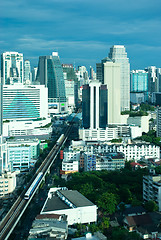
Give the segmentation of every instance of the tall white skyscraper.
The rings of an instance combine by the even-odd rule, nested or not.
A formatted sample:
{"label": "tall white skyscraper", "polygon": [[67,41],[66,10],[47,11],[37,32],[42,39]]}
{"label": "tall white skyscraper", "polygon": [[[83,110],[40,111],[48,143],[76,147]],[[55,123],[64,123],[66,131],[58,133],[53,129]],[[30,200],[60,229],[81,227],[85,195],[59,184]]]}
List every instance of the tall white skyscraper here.
{"label": "tall white skyscraper", "polygon": [[121,67],[119,63],[111,62],[113,61],[109,59],[109,61],[106,61],[104,64],[104,84],[108,85],[107,86],[108,92],[108,123],[111,124],[119,124],[121,120],[120,109],[120,69]]}
{"label": "tall white skyscraper", "polygon": [[31,69],[30,62],[29,60],[25,60],[24,63],[24,83],[31,83],[32,79]]}
{"label": "tall white skyscraper", "polygon": [[4,86],[5,84],[22,83],[23,81],[23,55],[22,53],[14,52],[4,52],[6,53],[2,53],[1,58],[1,74]]}
{"label": "tall white skyscraper", "polygon": [[130,69],[129,58],[127,58],[127,55],[125,47],[121,45],[115,45],[110,48],[109,58],[116,63],[120,63],[120,67],[121,73],[120,71],[121,76],[120,81],[120,87],[121,105],[121,111],[130,110]]}

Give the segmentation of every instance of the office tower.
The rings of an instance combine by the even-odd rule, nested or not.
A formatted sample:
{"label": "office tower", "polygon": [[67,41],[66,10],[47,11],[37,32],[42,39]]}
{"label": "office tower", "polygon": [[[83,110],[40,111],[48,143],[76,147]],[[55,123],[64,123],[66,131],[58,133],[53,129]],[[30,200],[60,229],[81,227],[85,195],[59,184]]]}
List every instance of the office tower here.
{"label": "office tower", "polygon": [[133,92],[147,92],[148,90],[148,73],[146,71],[142,70],[132,70],[130,74],[130,91]]}
{"label": "office tower", "polygon": [[96,63],[96,76],[97,80],[103,84],[104,84],[104,63],[107,62],[111,61],[112,60],[107,57],[101,60],[101,63]]}
{"label": "office tower", "polygon": [[78,87],[76,89],[76,86],[78,86],[78,80],[76,74],[75,70],[74,69],[72,64],[62,64],[64,76],[65,83],[66,95],[68,105],[68,109],[72,109],[71,110],[76,106],[78,105]]}
{"label": "office tower", "polygon": [[24,63],[24,83],[31,83],[32,81],[32,77],[31,70],[30,61],[29,60],[25,60]]}
{"label": "office tower", "polygon": [[144,102],[148,100],[148,73],[146,71],[142,70],[132,70],[130,74],[130,101],[133,103],[139,103]]}
{"label": "office tower", "polygon": [[83,126],[85,129],[89,128],[93,129],[106,128],[107,126],[108,120],[108,116],[107,95],[107,87],[106,85],[102,85],[100,82],[96,81],[93,81],[88,84],[83,86],[82,97],[82,110]]}
{"label": "office tower", "polygon": [[1,58],[1,75],[3,80],[3,84],[9,84],[18,83],[22,83],[23,81],[23,55],[22,53],[14,52],[4,52],[6,53],[2,53]]}
{"label": "office tower", "polygon": [[36,67],[34,67],[32,71],[32,82],[35,82],[36,81],[37,73],[38,68]]}
{"label": "office tower", "polygon": [[92,67],[90,65],[90,79],[93,80],[94,75],[94,71]]}
{"label": "office tower", "polygon": [[48,116],[48,92],[47,88],[43,85],[31,85],[15,84],[13,85],[5,85],[3,88],[3,119],[11,120],[15,120],[17,119],[21,120],[39,118],[47,118]]}
{"label": "office tower", "polygon": [[73,66],[72,64],[62,64],[63,69],[63,73],[66,73],[66,79],[69,80],[77,81],[77,77]]}
{"label": "office tower", "polygon": [[84,79],[84,83],[83,84],[89,83],[88,82],[89,78],[88,77],[88,72],[85,66],[78,66],[78,72],[80,72],[80,78]]}
{"label": "office tower", "polygon": [[120,63],[120,72],[121,76],[120,81],[120,91],[121,103],[120,108],[121,106],[121,111],[130,110],[130,69],[129,58],[127,58],[127,55],[125,47],[121,45],[115,45],[110,48],[109,58],[116,63]]}
{"label": "office tower", "polygon": [[119,63],[115,63],[111,60],[104,62],[104,84],[108,85],[107,86],[108,92],[108,124],[119,124],[121,120],[120,109],[120,69],[121,67]]}
{"label": "office tower", "polygon": [[55,113],[62,113],[66,112],[66,96],[64,78],[63,74],[63,70],[58,54],[58,52],[54,52],[53,51],[52,56],[40,56],[39,59],[38,69],[37,76],[37,80],[41,83],[39,84],[45,85],[48,89],[48,98],[49,108],[54,111],[52,112]]}

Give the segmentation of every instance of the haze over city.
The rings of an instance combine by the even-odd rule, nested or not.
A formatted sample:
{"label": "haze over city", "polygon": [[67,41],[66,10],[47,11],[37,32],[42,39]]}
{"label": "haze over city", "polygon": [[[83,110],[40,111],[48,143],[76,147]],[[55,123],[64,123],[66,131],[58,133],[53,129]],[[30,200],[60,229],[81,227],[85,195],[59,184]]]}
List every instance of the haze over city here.
{"label": "haze over city", "polygon": [[152,1],[138,0],[134,1],[118,0],[114,1],[110,0],[91,1],[93,0],[61,0],[25,1],[17,0],[15,1],[7,0],[0,2],[0,7],[1,11],[0,18],[0,28],[1,26],[0,36],[1,52],[8,51],[15,51],[22,52],[25,58],[30,60],[33,66],[37,64],[39,55],[50,55],[52,51],[58,51],[62,62],[75,64],[75,66],[82,65],[91,66],[95,67],[95,63],[108,55],[109,49],[112,45],[117,44],[125,45],[126,47],[131,66],[131,69],[143,69],[146,67],[154,65],[160,67],[160,57],[161,53],[160,38],[161,14],[160,16],[161,2],[158,0]]}

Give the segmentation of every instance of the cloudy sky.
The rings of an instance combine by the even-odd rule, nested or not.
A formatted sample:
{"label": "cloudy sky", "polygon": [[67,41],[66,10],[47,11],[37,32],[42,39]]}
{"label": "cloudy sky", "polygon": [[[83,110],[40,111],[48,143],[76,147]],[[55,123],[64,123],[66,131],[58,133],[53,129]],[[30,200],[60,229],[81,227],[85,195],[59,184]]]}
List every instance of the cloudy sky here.
{"label": "cloudy sky", "polygon": [[161,0],[13,0],[2,0],[0,3],[0,49],[1,53],[5,51],[16,51],[24,53],[24,58],[31,60],[32,66],[37,65],[38,57],[42,55],[50,55],[52,51],[58,51],[62,63],[72,63],[76,66],[80,65],[93,66],[95,69],[95,64],[108,55],[109,49],[112,45],[117,44],[125,45],[131,65],[131,69],[141,69],[153,65],[161,68]]}

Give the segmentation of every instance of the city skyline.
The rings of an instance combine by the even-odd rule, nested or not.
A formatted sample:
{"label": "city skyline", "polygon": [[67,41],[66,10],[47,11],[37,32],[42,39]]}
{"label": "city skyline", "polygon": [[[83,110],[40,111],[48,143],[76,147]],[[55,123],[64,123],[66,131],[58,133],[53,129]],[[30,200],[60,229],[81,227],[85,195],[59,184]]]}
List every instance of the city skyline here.
{"label": "city skyline", "polygon": [[32,67],[38,64],[38,57],[44,55],[48,55],[53,51],[58,51],[63,63],[71,63],[77,67],[79,65],[85,65],[89,68],[90,65],[95,68],[96,63],[108,55],[109,49],[114,45],[125,45],[132,69],[143,69],[146,67],[154,65],[160,67],[161,46],[159,41],[160,37],[160,30],[161,21],[160,10],[161,4],[159,0],[152,2],[139,1],[131,2],[128,6],[127,1],[109,1],[102,0],[98,2],[89,0],[88,1],[80,0],[75,1],[71,0],[50,0],[38,2],[37,0],[33,1],[23,1],[18,0],[14,2],[10,0],[0,3],[1,14],[0,19],[1,30],[0,34],[1,52],[12,51],[22,52],[24,55],[24,59],[30,59]]}

